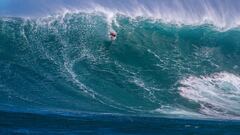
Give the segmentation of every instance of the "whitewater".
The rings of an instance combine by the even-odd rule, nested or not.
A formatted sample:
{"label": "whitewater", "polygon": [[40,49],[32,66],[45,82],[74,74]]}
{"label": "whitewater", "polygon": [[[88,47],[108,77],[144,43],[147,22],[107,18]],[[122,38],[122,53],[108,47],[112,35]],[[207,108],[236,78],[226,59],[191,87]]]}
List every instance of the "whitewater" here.
{"label": "whitewater", "polygon": [[[215,128],[215,122],[221,122],[219,126],[237,132],[240,116],[240,37],[240,16],[238,15],[240,2],[236,1],[208,1],[204,0],[194,1],[161,1],[154,0],[150,2],[139,0],[114,2],[109,0],[103,1],[58,1],[54,0],[45,5],[44,1],[32,2],[28,1],[22,2],[4,0],[0,2],[2,8],[0,22],[0,105],[1,121],[11,121],[17,120],[24,125],[25,120],[17,117],[19,115],[28,118],[31,124],[31,119],[46,119],[31,130],[20,130],[12,129],[13,133],[38,133],[45,123],[52,122],[51,119],[57,119],[62,127],[63,120],[72,122],[73,116],[75,121],[97,121],[101,123],[111,123],[107,127],[113,122],[121,125],[121,121],[135,121],[146,123],[154,122],[151,127],[155,129],[156,123],[162,123],[166,118],[170,123],[170,128],[191,128],[196,129],[201,128]],[[11,2],[15,4],[28,4],[27,8],[10,10],[9,6]],[[126,131],[105,130],[101,131],[108,134],[126,133]],[[117,38],[114,42],[110,40],[109,35],[111,31],[117,32]],[[222,130],[217,131],[210,130],[214,133],[223,133]],[[31,10],[37,5],[43,5],[38,8]],[[200,125],[196,124],[195,120],[200,121]],[[180,126],[172,126],[177,122]],[[62,133],[68,133],[68,129]],[[136,131],[141,131],[138,127]],[[208,134],[207,130],[203,134]],[[59,132],[55,131],[48,134]],[[109,127],[114,129],[118,127]]]}

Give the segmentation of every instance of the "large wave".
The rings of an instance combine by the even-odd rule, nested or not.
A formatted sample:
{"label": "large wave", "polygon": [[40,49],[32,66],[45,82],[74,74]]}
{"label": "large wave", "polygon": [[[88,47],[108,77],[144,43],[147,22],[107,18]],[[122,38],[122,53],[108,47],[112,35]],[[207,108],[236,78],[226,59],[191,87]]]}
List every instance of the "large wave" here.
{"label": "large wave", "polygon": [[[165,23],[159,20],[143,17],[132,18],[123,14],[117,14],[110,17],[103,12],[85,13],[81,12],[73,13],[68,12],[63,15],[58,15],[34,19],[28,19],[12,17],[2,17],[0,21],[0,93],[0,106],[1,110],[21,108],[28,110],[35,109],[44,110],[81,111],[107,113],[115,113],[162,116],[177,117],[202,117],[237,119],[240,115],[238,95],[239,95],[239,75],[240,34],[238,29],[232,29],[225,31],[219,31],[212,25],[184,25],[180,27],[178,25]],[[111,30],[115,31],[119,34],[115,42],[110,41],[108,35]]]}

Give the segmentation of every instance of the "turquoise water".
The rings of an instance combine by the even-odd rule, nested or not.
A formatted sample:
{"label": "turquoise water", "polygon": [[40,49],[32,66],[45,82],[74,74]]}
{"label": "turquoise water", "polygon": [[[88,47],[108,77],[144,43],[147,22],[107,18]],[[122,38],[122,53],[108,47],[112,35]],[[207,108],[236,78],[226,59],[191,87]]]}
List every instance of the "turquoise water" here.
{"label": "turquoise water", "polygon": [[[114,115],[114,119],[122,119],[117,115],[124,115],[123,122],[127,117],[138,116],[136,120],[144,117],[174,119],[178,120],[187,119],[193,124],[192,120],[239,120],[240,116],[240,69],[240,38],[240,32],[238,27],[223,31],[211,25],[179,25],[164,23],[160,20],[147,19],[142,17],[132,18],[119,14],[111,21],[101,13],[68,13],[63,15],[31,19],[12,17],[1,17],[0,23],[0,110],[4,112],[14,112],[19,115],[23,113],[39,114],[49,114],[64,118],[69,115],[83,113],[102,120],[102,114]],[[110,31],[116,31],[118,35],[116,41],[111,41],[108,35]],[[119,133],[114,130],[107,131],[102,133]],[[234,133],[238,132],[236,127]],[[231,131],[231,122],[229,127]],[[93,116],[89,114],[97,114]],[[208,128],[216,128],[212,126]]]}

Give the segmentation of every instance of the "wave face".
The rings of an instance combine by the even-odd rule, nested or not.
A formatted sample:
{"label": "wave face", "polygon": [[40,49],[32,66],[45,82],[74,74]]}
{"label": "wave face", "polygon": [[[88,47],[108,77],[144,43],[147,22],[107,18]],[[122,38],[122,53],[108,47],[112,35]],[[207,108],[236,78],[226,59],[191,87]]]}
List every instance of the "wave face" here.
{"label": "wave face", "polygon": [[[240,102],[239,98],[240,88],[239,63],[240,53],[240,31],[236,29],[220,32],[210,25],[190,26],[192,25],[178,26],[140,17],[134,19],[118,13],[111,22],[103,13],[80,13],[67,13],[63,15],[34,19],[28,19],[9,17],[1,17],[0,22],[0,98],[0,109],[29,112],[59,111],[64,113],[75,112],[112,113],[131,115],[145,115],[161,117],[167,117],[233,119],[240,119]],[[107,34],[114,29],[118,34],[116,41],[111,42]]]}

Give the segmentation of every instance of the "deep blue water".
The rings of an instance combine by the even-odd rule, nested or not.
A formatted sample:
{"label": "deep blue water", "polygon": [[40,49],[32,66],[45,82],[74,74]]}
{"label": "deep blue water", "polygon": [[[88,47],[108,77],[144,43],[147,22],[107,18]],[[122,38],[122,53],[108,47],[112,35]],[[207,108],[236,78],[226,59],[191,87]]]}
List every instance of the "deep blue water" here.
{"label": "deep blue water", "polygon": [[[9,8],[17,2],[4,0],[1,5],[5,11],[1,13],[0,22],[0,90],[0,133],[5,134],[132,134],[229,134],[240,134],[240,100],[240,61],[240,31],[238,26],[235,6],[238,2],[231,4],[225,2],[225,6],[215,1],[211,3],[204,1],[198,1],[199,9],[191,10],[193,2],[188,5],[185,0],[180,4],[175,1],[159,3],[157,0],[150,3],[143,1],[130,2],[124,11],[120,2],[118,7],[113,1],[95,2],[95,10],[86,9],[72,10],[68,9],[61,13],[37,9],[29,13],[24,13],[31,10],[31,6],[19,8],[14,11]],[[171,13],[168,9],[165,14],[152,11],[156,6],[169,9],[175,6],[171,17],[166,16]],[[48,3],[54,8],[65,5],[72,6],[75,2],[75,6],[83,1],[63,2],[56,4]],[[223,14],[214,12],[223,9],[233,14],[231,22]],[[115,41],[110,41],[109,34],[112,30],[118,34]],[[130,5],[141,5],[139,10],[133,11]],[[208,15],[208,21],[199,22],[203,19],[202,15]],[[181,10],[178,15],[184,15],[183,18],[177,18],[176,10]],[[191,18],[183,14],[188,11],[192,11]],[[25,1],[27,5],[35,5],[40,2],[29,2]],[[109,5],[114,6],[109,11]],[[113,8],[118,10],[110,12]]]}
{"label": "deep blue water", "polygon": [[216,134],[220,135],[224,134],[229,135],[238,135],[240,130],[239,129],[240,123],[237,121],[201,120],[183,119],[151,117],[128,116],[122,115],[98,114],[80,113],[76,116],[65,116],[53,114],[39,114],[7,112],[1,112],[0,120],[6,122],[1,122],[1,126],[0,131],[1,134],[79,134],[96,135],[109,134],[124,135],[128,134],[135,135],[166,135],[173,134],[183,135],[188,134],[209,135]]}

